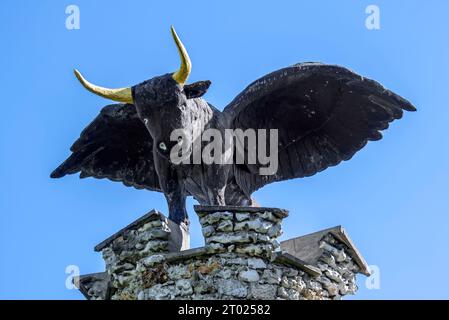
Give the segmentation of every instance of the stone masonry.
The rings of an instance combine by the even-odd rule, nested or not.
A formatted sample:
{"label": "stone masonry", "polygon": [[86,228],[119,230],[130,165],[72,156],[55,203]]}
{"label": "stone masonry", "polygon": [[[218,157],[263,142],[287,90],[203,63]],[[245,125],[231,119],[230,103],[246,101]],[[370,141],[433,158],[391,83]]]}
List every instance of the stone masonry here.
{"label": "stone masonry", "polygon": [[81,292],[89,299],[95,300],[156,299],[271,299],[301,300],[308,299],[339,299],[348,294],[357,292],[356,273],[369,274],[367,265],[341,226],[278,243],[277,238],[282,234],[281,223],[288,215],[287,211],[273,208],[196,206],[195,210],[199,216],[205,241],[205,247],[188,249],[188,234],[185,226],[176,225],[159,212],[153,211],[123,229],[97,246],[96,250],[102,252],[106,265],[106,272],[81,276],[79,280]]}

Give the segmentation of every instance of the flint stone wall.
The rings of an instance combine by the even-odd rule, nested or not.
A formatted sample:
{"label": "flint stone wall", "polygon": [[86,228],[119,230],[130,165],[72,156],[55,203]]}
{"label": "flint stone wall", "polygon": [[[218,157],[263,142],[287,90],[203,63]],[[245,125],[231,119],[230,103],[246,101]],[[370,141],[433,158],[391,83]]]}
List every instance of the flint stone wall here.
{"label": "flint stone wall", "polygon": [[110,299],[117,300],[136,299],[140,300],[159,299],[285,299],[289,300],[308,299],[340,299],[345,295],[357,292],[356,276],[364,267],[354,255],[354,248],[331,230],[311,239],[316,243],[316,254],[312,265],[291,253],[282,251],[276,239],[282,234],[281,222],[289,214],[283,210],[268,208],[212,207],[197,206],[196,210],[199,216],[206,245],[200,248],[181,251],[171,244],[171,230],[166,218],[161,213],[153,214],[151,219],[135,225],[118,236],[98,246],[96,250],[101,250],[106,263],[106,272],[96,282],[92,276],[85,276],[85,285],[82,291],[88,299]]}

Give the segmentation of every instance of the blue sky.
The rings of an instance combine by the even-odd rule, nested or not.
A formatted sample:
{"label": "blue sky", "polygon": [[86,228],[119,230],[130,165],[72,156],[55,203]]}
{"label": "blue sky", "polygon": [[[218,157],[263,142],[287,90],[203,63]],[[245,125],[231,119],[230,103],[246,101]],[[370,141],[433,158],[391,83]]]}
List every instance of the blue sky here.
{"label": "blue sky", "polygon": [[[76,81],[71,70],[76,66],[92,81],[105,86],[116,87],[132,85],[157,75],[174,71],[179,61],[168,29],[173,23],[189,51],[194,65],[190,82],[210,79],[213,84],[204,98],[221,109],[249,83],[267,73],[298,62],[315,61],[342,65],[379,82],[413,102],[419,111],[393,124],[380,142],[371,143],[350,161],[315,176],[271,185],[257,192],[255,196],[262,205],[289,209],[291,214],[284,224],[283,240],[337,225],[343,225],[369,263],[380,268],[380,290],[367,290],[364,276],[359,277],[360,290],[355,299],[449,298],[449,280],[441,272],[449,263],[449,143],[447,131],[449,116],[449,45],[447,41],[449,2],[440,0],[418,1],[348,1],[176,1],[38,1],[7,1],[0,2],[0,34],[2,41],[0,65],[0,83],[2,95],[0,128],[0,298],[37,299],[82,299],[81,293],[65,287],[67,265],[78,265],[82,274],[104,270],[102,257],[93,251],[93,246],[154,207],[166,213],[166,204],[162,194],[134,190],[106,180],[79,180],[76,175],[53,181],[48,175],[69,153],[68,149],[81,131],[108,102],[85,91]],[[365,9],[370,3],[380,7],[381,29],[369,31],[365,26]],[[67,30],[65,8],[71,4],[79,5],[81,14],[81,30]],[[192,222],[192,246],[203,245],[199,225],[190,200],[188,204]]]}

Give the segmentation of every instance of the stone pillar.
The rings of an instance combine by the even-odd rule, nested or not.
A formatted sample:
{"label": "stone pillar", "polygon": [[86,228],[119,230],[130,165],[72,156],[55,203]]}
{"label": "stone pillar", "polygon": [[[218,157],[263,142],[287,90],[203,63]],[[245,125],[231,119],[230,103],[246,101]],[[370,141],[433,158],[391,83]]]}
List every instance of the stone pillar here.
{"label": "stone pillar", "polygon": [[252,256],[257,256],[269,259],[272,258],[273,254],[280,245],[276,239],[282,234],[281,225],[283,219],[288,216],[288,212],[284,210],[269,208],[239,207],[234,207],[196,206],[195,209],[199,217],[203,235],[205,239],[206,246],[218,251],[225,251]]}
{"label": "stone pillar", "polygon": [[179,225],[170,220],[158,211],[154,210],[134,222],[118,232],[95,247],[95,251],[101,251],[106,266],[106,270],[109,276],[112,295],[111,299],[135,299],[133,292],[132,282],[141,266],[150,263],[162,253],[177,252],[181,250],[188,249],[189,241],[188,228],[184,225]]}

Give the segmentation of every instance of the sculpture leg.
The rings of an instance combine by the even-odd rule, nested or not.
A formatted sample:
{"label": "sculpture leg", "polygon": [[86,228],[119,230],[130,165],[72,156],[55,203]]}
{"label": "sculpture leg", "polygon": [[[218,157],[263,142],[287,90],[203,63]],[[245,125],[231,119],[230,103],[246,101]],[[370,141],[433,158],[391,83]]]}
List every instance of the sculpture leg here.
{"label": "sculpture leg", "polygon": [[222,165],[218,164],[214,164],[206,166],[206,174],[204,175],[203,182],[206,187],[207,194],[209,205],[217,205],[221,206],[226,205],[226,201],[225,194],[227,178],[228,173],[229,169]]}
{"label": "sculpture leg", "polygon": [[189,224],[188,215],[186,209],[186,196],[183,196],[181,191],[177,190],[173,192],[168,192],[164,194],[166,198],[169,210],[169,219],[179,224],[182,223]]}
{"label": "sculpture leg", "polygon": [[159,182],[167,201],[169,212],[169,219],[179,224],[184,223],[188,226],[188,215],[186,209],[186,192],[184,188],[184,182],[182,179],[178,168],[165,159],[160,157],[155,157],[155,166],[159,178]]}

